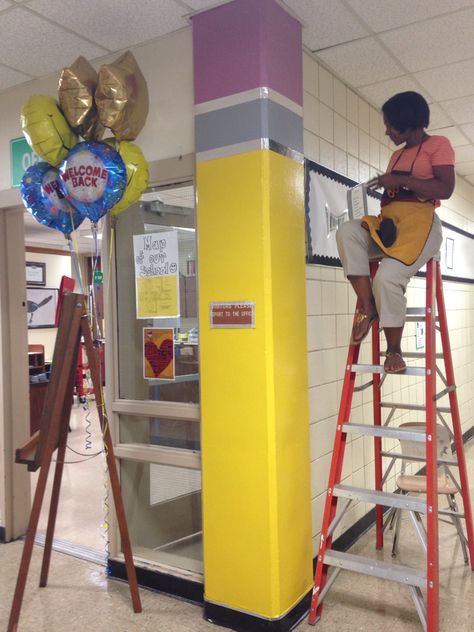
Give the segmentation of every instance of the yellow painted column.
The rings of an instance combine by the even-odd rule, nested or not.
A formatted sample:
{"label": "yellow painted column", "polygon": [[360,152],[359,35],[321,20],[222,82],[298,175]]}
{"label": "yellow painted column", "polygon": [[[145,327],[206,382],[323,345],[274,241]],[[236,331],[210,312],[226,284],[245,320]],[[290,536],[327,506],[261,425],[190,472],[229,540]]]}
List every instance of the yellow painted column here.
{"label": "yellow painted column", "polygon": [[[297,75],[301,75],[301,26],[273,0],[235,1],[194,18],[198,221],[202,436],[203,512],[205,615],[214,621],[248,630],[260,629],[262,620],[280,630],[289,629],[305,610],[312,581],[312,560],[305,284],[304,177],[302,157],[301,76],[287,88],[280,74],[281,67],[289,64]],[[254,303],[254,327],[213,328],[209,317],[213,302]],[[245,60],[239,54],[260,60],[252,81],[258,85],[243,85],[240,71]],[[285,38],[284,63],[271,44]],[[224,63],[228,63],[227,86],[218,81]]]}

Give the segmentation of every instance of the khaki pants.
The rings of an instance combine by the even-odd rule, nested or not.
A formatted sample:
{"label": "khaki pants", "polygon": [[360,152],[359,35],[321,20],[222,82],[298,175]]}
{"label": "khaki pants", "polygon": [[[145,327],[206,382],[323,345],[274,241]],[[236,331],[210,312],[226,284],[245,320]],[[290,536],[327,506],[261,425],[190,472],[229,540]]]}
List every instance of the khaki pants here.
{"label": "khaki pants", "polygon": [[345,222],[336,233],[336,239],[340,257],[346,276],[370,276],[369,260],[381,259],[372,287],[381,327],[402,327],[405,321],[406,307],[405,291],[410,278],[429,260],[437,254],[442,242],[442,229],[441,222],[435,213],[431,230],[424,247],[417,260],[409,266],[387,256],[372,240],[368,231],[362,228],[360,220]]}

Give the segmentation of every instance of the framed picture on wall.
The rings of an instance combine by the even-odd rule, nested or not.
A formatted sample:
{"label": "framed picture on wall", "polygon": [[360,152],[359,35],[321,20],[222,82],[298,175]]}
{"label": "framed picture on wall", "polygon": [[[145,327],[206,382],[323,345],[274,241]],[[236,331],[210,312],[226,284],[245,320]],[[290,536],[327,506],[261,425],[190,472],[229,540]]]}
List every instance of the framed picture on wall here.
{"label": "framed picture on wall", "polygon": [[46,286],[46,264],[42,262],[26,262],[26,282],[28,286]]}
{"label": "framed picture on wall", "polygon": [[51,328],[55,327],[55,317],[58,298],[58,289],[52,288],[45,288],[27,287],[27,306],[28,328]]}

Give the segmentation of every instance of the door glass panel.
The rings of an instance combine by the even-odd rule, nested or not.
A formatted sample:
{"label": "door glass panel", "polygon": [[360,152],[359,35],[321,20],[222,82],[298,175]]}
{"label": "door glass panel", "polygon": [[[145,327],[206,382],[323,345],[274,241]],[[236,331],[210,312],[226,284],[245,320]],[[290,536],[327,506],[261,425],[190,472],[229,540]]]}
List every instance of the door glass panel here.
{"label": "door glass panel", "polygon": [[[198,313],[196,285],[196,247],[194,189],[191,184],[158,189],[145,193],[140,203],[121,214],[117,222],[115,234],[117,285],[119,392],[120,398],[129,399],[199,403],[199,358]],[[171,231],[175,231],[177,236],[179,267],[178,271],[179,285],[179,317],[137,319],[136,306],[135,271],[133,236]],[[144,379],[144,332],[145,328],[169,328],[173,329],[175,374],[174,379]]]}
{"label": "door glass panel", "polygon": [[129,416],[120,414],[119,437],[120,443],[125,443],[142,444],[150,446],[161,446],[198,451],[200,448],[200,426],[199,422],[194,420],[166,419],[158,417],[147,417]]}
{"label": "door glass panel", "polygon": [[121,484],[131,542],[134,555],[150,561],[160,562],[199,573],[203,571],[201,504],[201,472],[197,470],[180,467],[121,460]]}

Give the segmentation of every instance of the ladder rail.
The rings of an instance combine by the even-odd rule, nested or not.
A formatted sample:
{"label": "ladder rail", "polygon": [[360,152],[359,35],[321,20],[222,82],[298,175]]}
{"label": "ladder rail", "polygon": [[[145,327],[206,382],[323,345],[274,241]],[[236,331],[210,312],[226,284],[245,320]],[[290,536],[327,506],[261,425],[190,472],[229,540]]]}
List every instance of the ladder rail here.
{"label": "ladder rail", "polygon": [[[449,391],[449,397],[457,458],[464,509],[466,529],[471,569],[474,570],[474,533],[470,495],[462,434],[457,396],[455,388]],[[440,266],[439,262],[437,262],[436,269],[436,299],[438,307],[442,346],[444,353],[444,361],[447,381],[450,387],[455,386],[454,371],[448,329],[444,296]]]}
{"label": "ladder rail", "polygon": [[435,396],[436,392],[436,365],[435,360],[436,346],[435,323],[434,317],[436,281],[434,262],[432,258],[427,264],[426,281],[426,332],[425,337],[426,343],[426,367],[425,390],[426,420],[426,473],[427,489],[426,494],[427,510],[427,629],[431,632],[437,632],[439,628],[439,562],[438,539],[438,488],[437,455],[437,433]]}
{"label": "ladder rail", "polygon": [[[381,436],[374,435],[374,457],[375,479],[375,489],[382,492],[383,484],[383,463],[381,454],[382,450],[382,440]],[[373,404],[374,426],[379,429],[382,425],[381,396],[381,378],[380,373],[373,373]],[[375,508],[376,520],[376,549],[383,549],[383,506],[377,504]],[[378,321],[372,328],[372,364],[380,364],[380,339]],[[376,274],[378,267],[378,262],[371,262],[370,269],[372,280]]]}
{"label": "ladder rail", "polygon": [[[349,417],[356,378],[356,374],[352,369],[353,364],[357,362],[361,345],[349,345],[342,392],[340,402],[333,452],[330,469],[328,487],[318,552],[316,571],[314,579],[313,596],[310,609],[309,622],[312,626],[321,614],[323,606],[323,600],[319,600],[319,596],[324,589],[328,576],[329,566],[323,562],[326,549],[330,548],[332,543],[332,533],[328,535],[329,528],[336,516],[338,498],[331,493],[334,485],[340,482],[347,435],[343,430],[343,425]],[[353,325],[360,305],[358,301],[354,316]]]}

